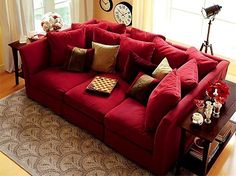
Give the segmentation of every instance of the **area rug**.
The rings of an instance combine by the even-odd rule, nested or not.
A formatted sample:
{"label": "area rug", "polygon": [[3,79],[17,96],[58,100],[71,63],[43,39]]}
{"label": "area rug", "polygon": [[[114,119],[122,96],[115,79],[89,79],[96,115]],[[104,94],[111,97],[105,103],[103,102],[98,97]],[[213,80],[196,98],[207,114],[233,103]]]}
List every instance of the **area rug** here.
{"label": "area rug", "polygon": [[49,176],[74,176],[87,175],[85,176],[96,175],[100,176],[107,175],[119,175],[123,176],[127,175],[151,175],[151,173],[141,168],[114,151],[98,140],[81,129],[72,125],[48,109],[26,97],[25,88],[5,98],[0,100],[0,150],[22,167],[32,175]]}

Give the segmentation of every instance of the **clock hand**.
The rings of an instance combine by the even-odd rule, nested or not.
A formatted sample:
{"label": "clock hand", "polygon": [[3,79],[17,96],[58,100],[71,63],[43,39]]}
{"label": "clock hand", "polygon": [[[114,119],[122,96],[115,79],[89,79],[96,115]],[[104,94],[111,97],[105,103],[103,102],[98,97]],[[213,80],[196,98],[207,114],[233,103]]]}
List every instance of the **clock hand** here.
{"label": "clock hand", "polygon": [[105,5],[109,2],[106,2],[103,0],[102,1]]}

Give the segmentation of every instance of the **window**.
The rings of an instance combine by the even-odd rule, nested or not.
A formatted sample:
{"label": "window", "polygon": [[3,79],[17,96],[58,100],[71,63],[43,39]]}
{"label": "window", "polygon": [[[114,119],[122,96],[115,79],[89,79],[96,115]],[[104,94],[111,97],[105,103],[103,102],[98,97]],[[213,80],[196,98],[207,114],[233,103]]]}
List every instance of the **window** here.
{"label": "window", "polygon": [[43,31],[41,25],[41,19],[42,19],[44,14],[48,12],[56,12],[61,15],[62,18],[64,23],[64,27],[69,26],[71,23],[71,10],[70,8],[71,0],[34,0],[34,12],[35,26],[35,30],[39,32]]}
{"label": "window", "polygon": [[168,38],[175,41],[184,43],[188,45],[194,46],[199,49],[202,43],[206,38],[208,26],[208,20],[203,18],[201,11],[201,7],[208,7],[217,4],[221,5],[222,7],[221,11],[217,15],[211,26],[209,41],[213,46],[213,52],[220,55],[236,60],[236,51],[235,47],[236,35],[234,34],[236,30],[236,20],[235,15],[231,12],[234,12],[235,4],[234,0],[229,0],[225,1],[219,0],[215,0],[214,3],[209,0],[167,0],[165,1],[159,0],[155,2],[155,11],[154,32],[164,34]]}

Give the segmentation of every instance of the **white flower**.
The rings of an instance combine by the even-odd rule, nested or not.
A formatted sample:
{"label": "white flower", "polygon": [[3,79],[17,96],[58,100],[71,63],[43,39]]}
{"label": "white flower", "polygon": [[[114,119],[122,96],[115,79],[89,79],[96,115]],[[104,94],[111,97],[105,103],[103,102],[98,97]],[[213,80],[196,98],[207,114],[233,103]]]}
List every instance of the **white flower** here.
{"label": "white flower", "polygon": [[62,28],[63,24],[63,21],[60,15],[54,12],[47,12],[49,13],[45,14],[42,20],[41,25],[44,31],[46,32],[53,31],[57,31]]}

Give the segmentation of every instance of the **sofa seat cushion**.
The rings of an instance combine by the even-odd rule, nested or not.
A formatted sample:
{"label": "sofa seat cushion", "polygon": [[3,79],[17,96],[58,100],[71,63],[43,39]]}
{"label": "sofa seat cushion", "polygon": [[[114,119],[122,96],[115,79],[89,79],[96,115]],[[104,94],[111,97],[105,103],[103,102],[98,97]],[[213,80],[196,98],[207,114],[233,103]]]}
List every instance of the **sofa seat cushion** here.
{"label": "sofa seat cushion", "polygon": [[128,140],[131,141],[137,145],[147,150],[152,151],[153,147],[154,134],[153,133],[149,133],[145,131],[144,123],[145,121],[144,116],[145,118],[146,107],[132,98],[128,98],[125,100],[119,105],[110,111],[105,117],[105,127],[110,130],[122,136]]}
{"label": "sofa seat cushion", "polygon": [[[129,86],[126,82],[121,79],[120,78],[117,85],[109,96],[101,96],[94,94],[92,94],[86,91],[86,88],[92,80],[94,78],[91,78],[91,79],[75,87],[66,93],[65,100],[66,103],[76,109],[84,113],[98,121],[103,123],[105,114],[118,105],[124,100],[126,95],[125,94]],[[100,76],[104,76],[114,78],[119,78],[119,74],[99,74]]]}
{"label": "sofa seat cushion", "polygon": [[54,97],[62,100],[65,93],[66,92],[72,88],[84,82],[90,78],[91,78],[95,75],[92,73],[83,73],[69,72],[64,70],[60,68],[49,68],[47,69],[42,71],[32,76],[31,80],[32,86],[33,86]]}

